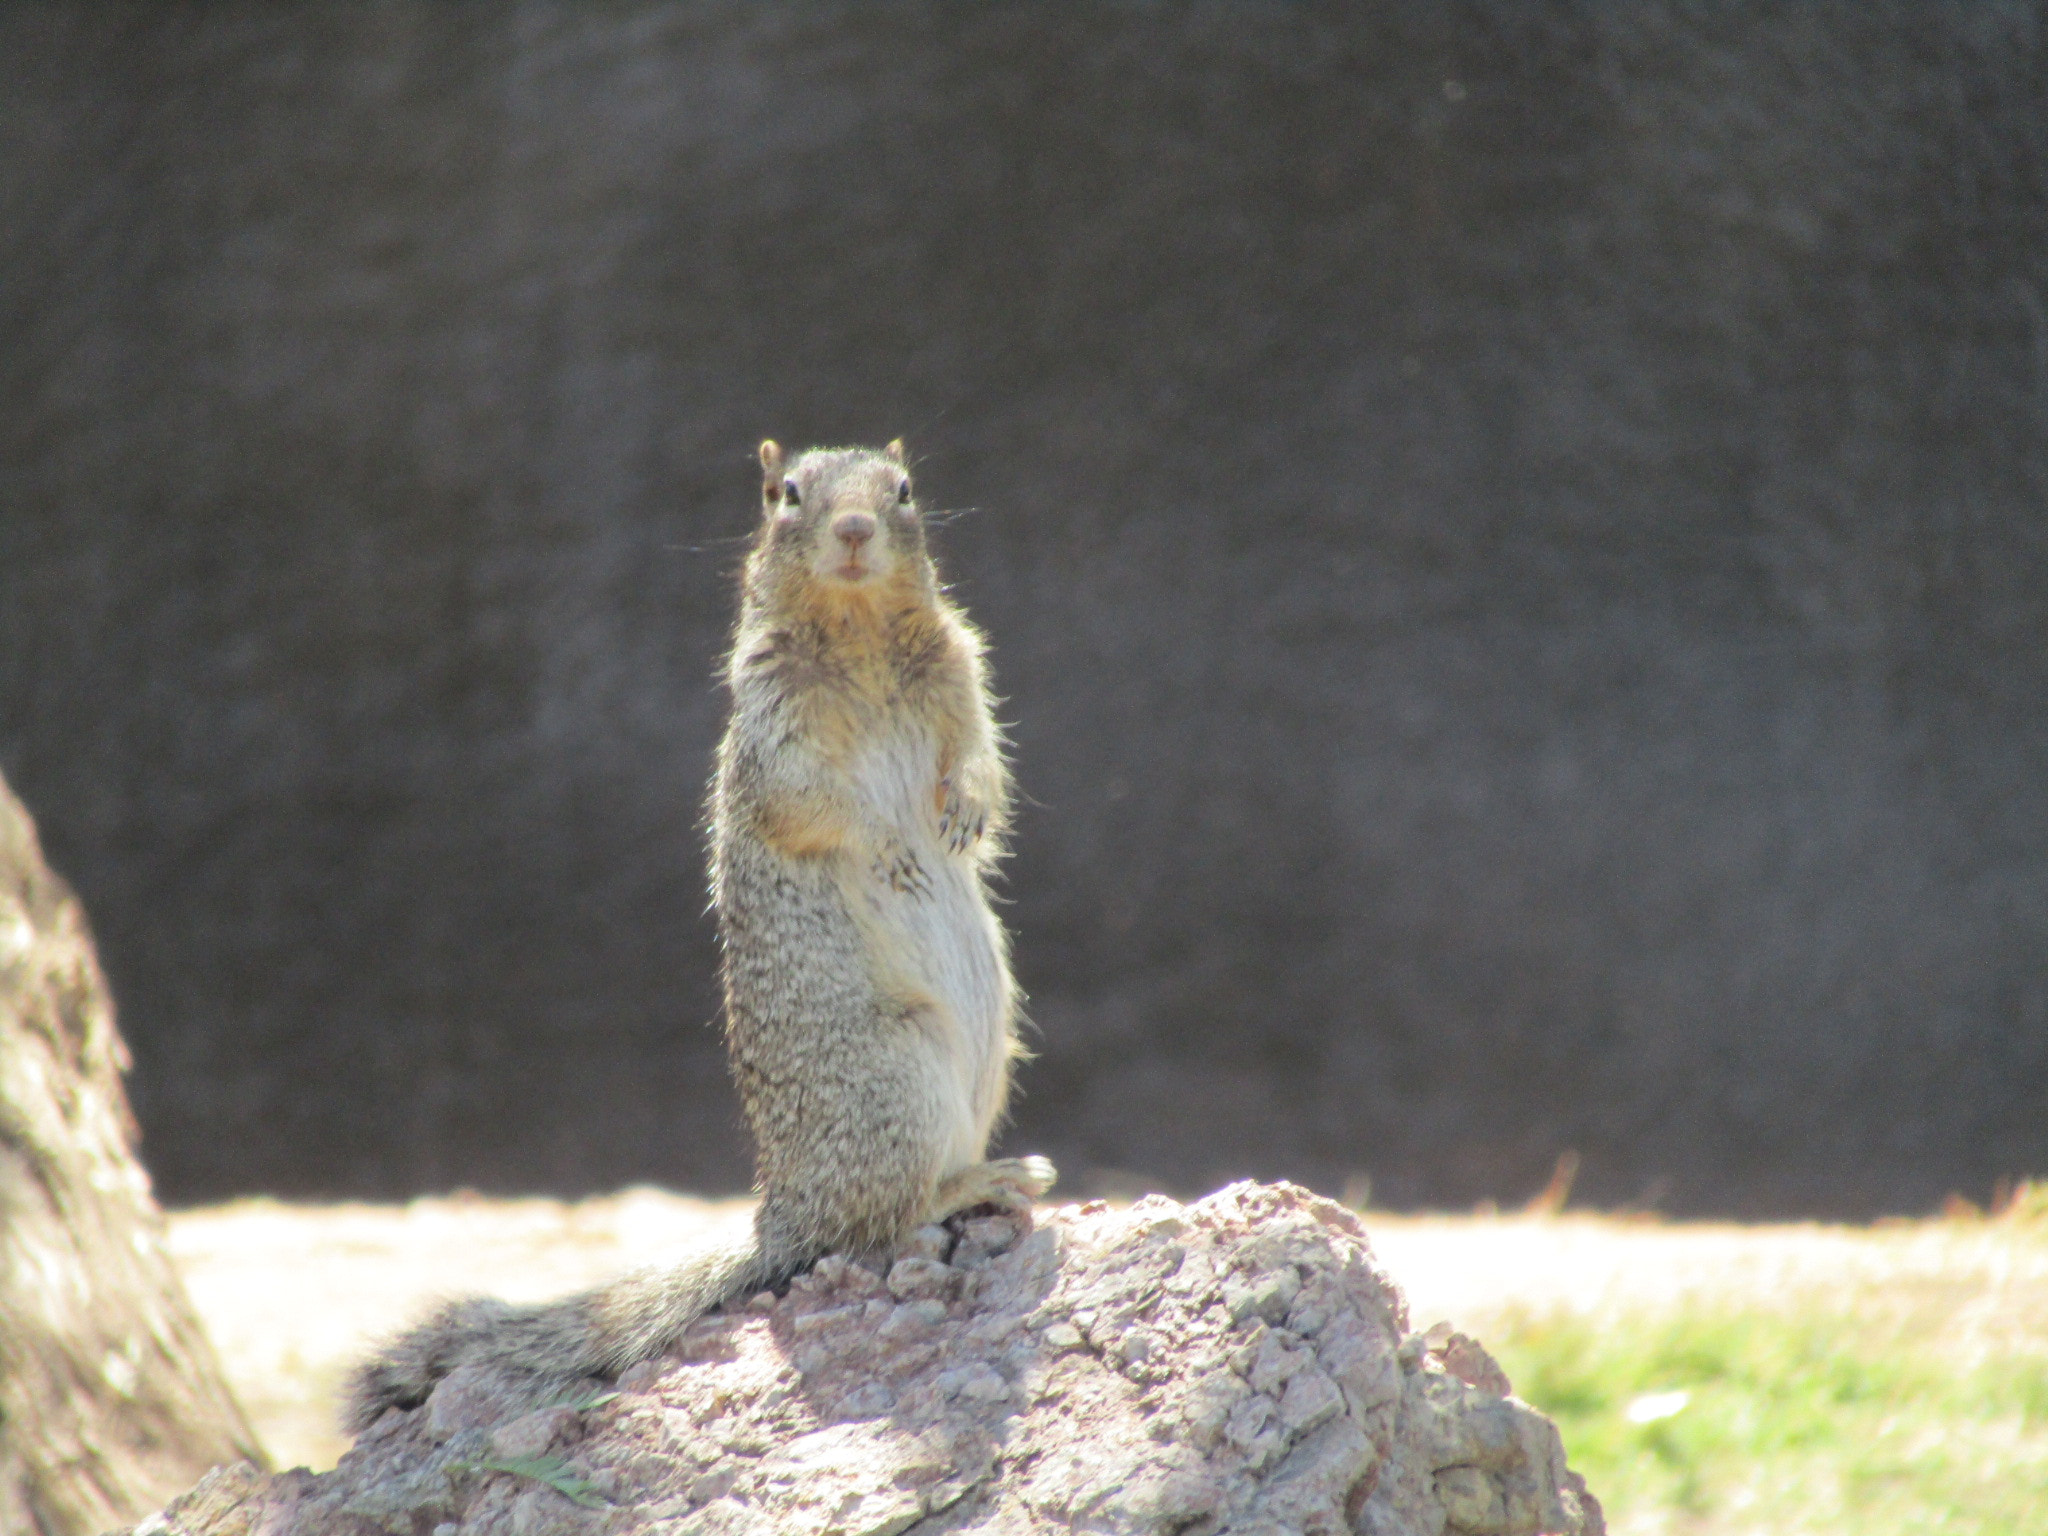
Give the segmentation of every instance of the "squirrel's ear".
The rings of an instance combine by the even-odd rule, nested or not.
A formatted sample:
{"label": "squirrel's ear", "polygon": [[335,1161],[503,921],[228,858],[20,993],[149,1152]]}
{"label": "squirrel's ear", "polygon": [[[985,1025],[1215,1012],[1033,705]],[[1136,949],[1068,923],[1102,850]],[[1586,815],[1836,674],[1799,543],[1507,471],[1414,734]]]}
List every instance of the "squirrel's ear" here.
{"label": "squirrel's ear", "polygon": [[886,455],[900,466],[907,467],[907,453],[904,441],[900,437],[891,440],[886,446],[884,451]]}
{"label": "squirrel's ear", "polygon": [[764,476],[763,485],[764,502],[772,505],[778,502],[781,496],[783,477],[783,450],[774,439],[766,439],[759,446],[759,456]]}

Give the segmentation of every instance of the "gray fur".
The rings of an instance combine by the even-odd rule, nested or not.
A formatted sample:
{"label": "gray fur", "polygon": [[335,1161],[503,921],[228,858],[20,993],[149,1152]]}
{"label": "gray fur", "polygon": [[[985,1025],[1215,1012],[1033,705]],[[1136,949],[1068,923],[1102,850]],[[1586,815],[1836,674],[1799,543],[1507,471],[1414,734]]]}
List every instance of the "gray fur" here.
{"label": "gray fur", "polygon": [[[1044,1158],[985,1161],[986,1144],[1004,1109],[1017,1039],[1006,939],[988,903],[985,882],[1000,851],[1010,795],[977,635],[939,590],[900,449],[813,451],[787,467],[773,443],[763,445],[764,520],[750,557],[728,674],[734,704],[711,795],[712,888],[722,937],[728,1054],[756,1144],[758,1204],[751,1239],[539,1307],[483,1299],[451,1302],[387,1343],[353,1374],[344,1415],[358,1432],[391,1407],[415,1407],[458,1365],[479,1364],[528,1379],[538,1402],[667,1350],[695,1317],[782,1281],[830,1251],[886,1258],[918,1224],[974,1204],[1027,1202],[1053,1183]],[[851,545],[838,529],[858,526],[873,536]]]}

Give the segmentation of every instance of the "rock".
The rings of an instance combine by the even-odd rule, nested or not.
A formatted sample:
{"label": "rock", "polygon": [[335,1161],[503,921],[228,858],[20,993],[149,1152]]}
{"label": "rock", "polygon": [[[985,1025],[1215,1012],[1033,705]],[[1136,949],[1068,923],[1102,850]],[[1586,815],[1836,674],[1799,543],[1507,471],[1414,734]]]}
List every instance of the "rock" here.
{"label": "rock", "polygon": [[887,1284],[891,1294],[902,1300],[949,1295],[958,1289],[960,1275],[944,1262],[933,1258],[912,1256],[899,1259],[889,1271]]}
{"label": "rock", "polygon": [[[135,1128],[120,1080],[128,1059],[83,912],[63,881],[45,865],[29,814],[0,780],[0,1531],[90,1536],[151,1509],[210,1468],[261,1456],[163,1244],[163,1221],[133,1147]],[[261,1475],[251,1466],[211,1477],[205,1498],[230,1508]]]}
{"label": "rock", "polygon": [[1380,1477],[1363,1505],[1356,1528],[1364,1536],[1409,1536],[1415,1532],[1469,1533],[1473,1536],[1534,1536],[1555,1531],[1604,1536],[1601,1508],[1577,1475],[1569,1472],[1555,1425],[1532,1408],[1494,1389],[1507,1387],[1507,1377],[1474,1340],[1441,1327],[1405,1340],[1396,1355],[1402,1374],[1401,1396]]}
{"label": "rock", "polygon": [[499,1396],[490,1379],[452,1376],[422,1409],[381,1420],[330,1475],[217,1477],[165,1511],[166,1528],[191,1536],[435,1531],[438,1536],[521,1536],[545,1532],[680,1536],[937,1536],[938,1532],[1251,1533],[1395,1536],[1600,1536],[1599,1507],[1567,1468],[1554,1426],[1507,1394],[1507,1380],[1477,1342],[1443,1329],[1410,1336],[1404,1304],[1350,1213],[1297,1187],[1238,1184],[1187,1207],[1152,1197],[1127,1211],[1065,1206],[1036,1227],[1013,1217],[957,1222],[943,1241],[928,1236],[881,1279],[859,1266],[827,1260],[778,1298],[696,1324],[675,1357],[634,1367],[608,1399],[488,1421]]}
{"label": "rock", "polygon": [[491,1436],[492,1454],[499,1459],[532,1458],[546,1455],[559,1445],[573,1442],[582,1433],[581,1417],[570,1407],[552,1407],[528,1413],[494,1429]]}

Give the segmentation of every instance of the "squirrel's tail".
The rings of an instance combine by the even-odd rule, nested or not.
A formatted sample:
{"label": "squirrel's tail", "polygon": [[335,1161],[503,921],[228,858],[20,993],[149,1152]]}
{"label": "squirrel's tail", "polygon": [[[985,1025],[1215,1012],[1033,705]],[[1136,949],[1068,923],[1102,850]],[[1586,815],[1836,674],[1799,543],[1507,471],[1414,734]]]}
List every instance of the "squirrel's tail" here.
{"label": "squirrel's tail", "polygon": [[426,1318],[385,1342],[350,1375],[345,1394],[342,1422],[351,1433],[361,1433],[390,1407],[413,1408],[426,1401],[437,1383],[460,1365],[477,1364],[526,1381],[537,1399],[569,1390],[579,1378],[611,1374],[671,1347],[690,1323],[710,1310],[782,1280],[795,1266],[789,1258],[770,1259],[753,1232],[701,1251],[674,1268],[632,1271],[596,1289],[539,1306],[516,1306],[487,1297],[448,1302]]}

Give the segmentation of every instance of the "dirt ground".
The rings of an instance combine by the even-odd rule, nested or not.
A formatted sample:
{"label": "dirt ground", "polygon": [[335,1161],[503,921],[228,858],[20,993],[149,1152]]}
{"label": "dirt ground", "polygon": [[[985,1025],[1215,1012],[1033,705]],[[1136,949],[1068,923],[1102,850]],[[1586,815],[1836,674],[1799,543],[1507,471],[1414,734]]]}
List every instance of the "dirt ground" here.
{"label": "dirt ground", "polygon": [[[664,1261],[692,1246],[715,1224],[745,1222],[747,1207],[639,1188],[576,1204],[544,1200],[422,1199],[403,1206],[296,1206],[258,1199],[171,1214],[170,1243],[235,1387],[277,1465],[330,1468],[347,1444],[332,1425],[336,1384],[365,1341],[402,1324],[434,1297],[480,1291],[518,1300],[538,1299],[590,1284],[622,1268]],[[1899,1316],[1958,1351],[2048,1350],[2048,1244],[2001,1223],[1950,1220],[1849,1227],[1677,1224],[1591,1216],[1395,1216],[1374,1212],[1366,1218],[1379,1257],[1408,1294],[1417,1327],[1443,1318],[1483,1339],[1507,1310],[1666,1308],[1713,1301],[1761,1311],[1811,1305],[1817,1294],[1862,1316]]]}

